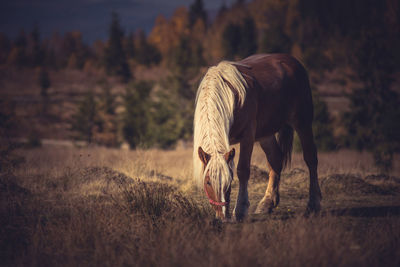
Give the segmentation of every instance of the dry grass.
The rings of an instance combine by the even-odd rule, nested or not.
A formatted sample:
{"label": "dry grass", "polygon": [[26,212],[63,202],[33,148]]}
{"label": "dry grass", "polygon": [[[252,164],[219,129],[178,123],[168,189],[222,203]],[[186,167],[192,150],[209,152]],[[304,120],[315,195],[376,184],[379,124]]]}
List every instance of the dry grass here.
{"label": "dry grass", "polygon": [[[280,207],[270,215],[257,216],[252,214],[244,223],[222,223],[213,219],[213,213],[201,191],[197,190],[191,180],[191,149],[184,148],[173,151],[150,150],[146,151],[126,151],[98,148],[79,149],[75,148],[45,148],[17,151],[25,157],[25,163],[0,175],[0,265],[9,266],[167,266],[265,266],[399,266],[400,259],[400,182],[397,164],[391,177],[373,174],[370,155],[347,151],[320,155],[320,181],[324,196],[322,216],[307,218],[302,216],[307,200],[307,172],[300,155],[295,153],[292,166],[282,174]],[[252,175],[249,191],[251,204],[253,209],[264,193],[266,185],[265,158],[257,146],[253,159]],[[233,200],[237,192],[237,178],[233,185]]]}

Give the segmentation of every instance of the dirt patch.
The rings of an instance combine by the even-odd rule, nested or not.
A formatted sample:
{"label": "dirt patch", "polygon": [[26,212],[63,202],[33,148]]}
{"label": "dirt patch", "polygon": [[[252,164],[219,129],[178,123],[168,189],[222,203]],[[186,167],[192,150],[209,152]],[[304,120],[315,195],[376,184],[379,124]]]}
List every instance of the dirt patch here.
{"label": "dirt patch", "polygon": [[384,195],[396,194],[398,190],[382,185],[377,185],[368,183],[366,179],[362,179],[361,177],[356,175],[338,174],[335,174],[320,178],[320,182],[321,188],[323,194],[329,196],[341,194],[356,195],[363,195],[367,194]]}
{"label": "dirt patch", "polygon": [[258,167],[254,165],[251,165],[250,168],[250,181],[257,182],[268,182],[269,178],[269,175],[267,171],[265,171]]}

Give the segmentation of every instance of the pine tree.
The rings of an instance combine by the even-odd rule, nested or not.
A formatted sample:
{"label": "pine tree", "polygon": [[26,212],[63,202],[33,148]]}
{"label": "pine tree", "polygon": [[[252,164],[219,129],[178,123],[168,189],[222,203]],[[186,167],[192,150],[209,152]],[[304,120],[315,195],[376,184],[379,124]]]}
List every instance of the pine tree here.
{"label": "pine tree", "polygon": [[34,28],[31,34],[32,39],[33,43],[32,60],[32,64],[34,67],[41,66],[43,65],[44,61],[44,51],[41,46],[40,34],[39,29],[37,24],[35,24]]}
{"label": "pine tree", "polygon": [[204,5],[202,0],[195,0],[193,4],[191,6],[190,4],[189,13],[189,26],[192,27],[196,22],[199,19],[203,20],[205,26],[206,24],[207,26],[207,13],[204,8]]}
{"label": "pine tree", "polygon": [[48,89],[51,85],[51,84],[48,72],[47,71],[44,67],[42,67],[39,69],[38,78],[38,83],[40,87],[40,95],[42,99],[42,114],[45,115],[47,114],[48,104],[49,100]]}
{"label": "pine tree", "polygon": [[246,17],[243,21],[243,24],[240,31],[241,31],[241,35],[239,47],[239,53],[242,58],[244,58],[253,54],[257,51],[257,42],[256,27],[253,19],[249,16],[250,17]]}
{"label": "pine tree", "polygon": [[135,58],[138,63],[144,65],[149,66],[153,64],[158,64],[161,60],[161,55],[157,48],[149,43],[147,42],[145,33],[143,31],[139,31],[137,38],[137,42],[136,53]]}
{"label": "pine tree", "polygon": [[135,52],[134,37],[132,33],[127,37],[126,44],[126,54],[128,59],[133,59],[135,56]]}
{"label": "pine tree", "polygon": [[4,33],[0,33],[0,64],[2,64],[6,63],[8,54],[9,54],[11,46],[10,40],[8,38]]}
{"label": "pine tree", "polygon": [[71,129],[78,134],[74,137],[79,140],[85,140],[88,144],[92,143],[95,131],[95,127],[100,123],[97,112],[97,103],[93,91],[89,91],[80,102],[78,105],[78,108],[75,114],[72,116]]}
{"label": "pine tree", "polygon": [[182,108],[177,100],[177,95],[170,91],[170,90],[158,91],[158,101],[154,105],[154,113],[153,118],[155,126],[155,141],[160,148],[167,149],[173,147],[176,143],[182,136],[184,129],[184,118],[181,116],[183,112]]}
{"label": "pine tree", "polygon": [[347,144],[360,150],[366,149],[372,152],[374,157],[376,166],[383,172],[387,172],[392,168],[393,154],[400,151],[400,112],[399,108],[400,98],[399,94],[392,90],[390,86],[393,81],[392,75],[396,65],[396,61],[395,50],[392,46],[392,40],[383,32],[379,31],[369,30],[363,34],[359,40],[355,43],[354,51],[351,62],[358,75],[358,79],[364,82],[364,87],[355,90],[349,95],[350,103],[350,111],[343,114],[343,121],[348,131]]}
{"label": "pine tree", "polygon": [[231,23],[229,23],[225,28],[222,34],[222,44],[224,51],[224,58],[229,59],[233,60],[237,54],[238,54],[241,40],[241,27],[238,25]]}
{"label": "pine tree", "polygon": [[123,137],[129,144],[132,149],[139,147],[148,147],[152,145],[154,141],[152,127],[153,122],[152,119],[150,93],[153,86],[148,82],[140,81],[127,86],[124,98],[124,105],[125,111],[122,118],[122,125]]}
{"label": "pine tree", "polygon": [[334,150],[336,146],[333,134],[332,121],[330,117],[326,103],[321,100],[317,92],[314,89],[312,93],[313,95],[313,102],[314,114],[313,125],[312,125],[314,137],[316,145],[320,151],[329,151]]}
{"label": "pine tree", "polygon": [[222,46],[225,52],[225,58],[230,59],[235,59],[235,57],[243,58],[253,54],[257,51],[257,40],[256,27],[254,21],[252,17],[248,16],[249,17],[244,18],[241,24],[229,23],[225,28],[222,34]]}
{"label": "pine tree", "polygon": [[290,53],[291,45],[291,41],[290,39],[285,33],[281,27],[281,25],[271,25],[269,29],[264,31],[261,38],[260,51],[266,53]]}
{"label": "pine tree", "polygon": [[111,88],[107,81],[101,81],[100,85],[102,89],[102,92],[99,97],[98,111],[98,115],[99,119],[98,128],[96,132],[96,142],[110,147],[114,147],[118,145],[118,123],[116,111],[117,105],[116,96],[112,94]]}
{"label": "pine tree", "polygon": [[14,45],[9,55],[7,60],[9,64],[17,66],[18,68],[25,67],[28,65],[28,60],[27,53],[26,48],[27,50],[27,39],[24,31],[22,30],[21,30],[14,43]]}
{"label": "pine tree", "polygon": [[132,76],[126,58],[125,52],[123,48],[122,42],[124,34],[122,29],[120,25],[119,19],[117,13],[113,12],[112,15],[112,20],[109,31],[109,37],[107,46],[105,50],[105,64],[106,70],[109,75],[116,75],[121,77],[124,82],[127,82]]}

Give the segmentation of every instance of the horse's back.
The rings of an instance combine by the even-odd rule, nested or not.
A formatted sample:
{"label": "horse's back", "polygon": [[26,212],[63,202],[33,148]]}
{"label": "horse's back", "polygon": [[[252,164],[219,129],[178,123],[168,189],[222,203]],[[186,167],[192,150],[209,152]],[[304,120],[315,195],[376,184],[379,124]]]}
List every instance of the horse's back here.
{"label": "horse's back", "polygon": [[308,78],[307,73],[301,63],[293,57],[287,54],[256,54],[238,62],[242,72],[250,76],[258,83],[259,89],[268,91],[288,88],[293,90],[300,90],[300,87],[307,87],[308,83]]}
{"label": "horse's back", "polygon": [[293,125],[301,123],[311,123],[312,119],[312,101],[307,72],[299,61],[290,55],[284,54],[257,54],[239,61],[237,67],[244,75],[249,84],[248,93],[249,101],[253,103],[257,103],[257,134],[258,138],[275,133],[285,124],[289,124]]}

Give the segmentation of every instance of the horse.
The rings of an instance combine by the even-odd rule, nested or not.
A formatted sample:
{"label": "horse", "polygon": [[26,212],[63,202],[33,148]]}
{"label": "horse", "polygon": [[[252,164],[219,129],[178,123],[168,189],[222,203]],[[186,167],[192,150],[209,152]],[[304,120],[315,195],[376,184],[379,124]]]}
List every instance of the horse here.
{"label": "horse", "polygon": [[321,207],[320,203],[322,196],[318,181],[317,167],[318,163],[317,152],[312,130],[313,112],[312,96],[307,72],[302,64],[292,56],[285,54],[256,54],[237,62],[223,61],[217,65],[209,68],[199,85],[196,96],[194,117],[193,154],[193,162],[194,178],[203,189],[209,201],[216,213],[216,217],[224,220],[232,218],[229,212],[231,185],[233,179],[235,148],[230,149],[231,144],[240,144],[240,152],[237,167],[237,174],[239,182],[239,190],[233,214],[237,221],[241,221],[247,216],[250,204],[247,190],[250,173],[250,163],[254,144],[258,141],[266,156],[269,173],[269,178],[267,187],[263,197],[256,207],[255,213],[270,214],[279,203],[279,187],[281,171],[290,163],[291,158],[294,129],[297,133],[303,149],[303,158],[309,170],[309,198],[306,210],[307,214],[320,212]]}

